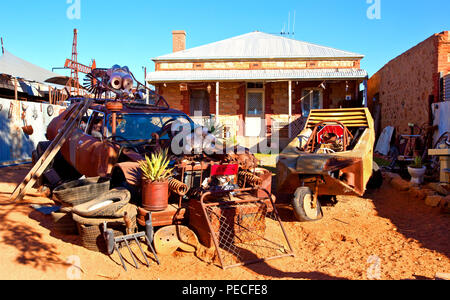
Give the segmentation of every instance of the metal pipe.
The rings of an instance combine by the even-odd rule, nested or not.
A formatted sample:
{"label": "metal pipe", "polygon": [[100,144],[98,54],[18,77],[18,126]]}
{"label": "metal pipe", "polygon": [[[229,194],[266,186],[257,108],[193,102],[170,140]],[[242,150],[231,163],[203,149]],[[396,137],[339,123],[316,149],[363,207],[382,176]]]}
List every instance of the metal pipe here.
{"label": "metal pipe", "polygon": [[15,76],[14,81],[14,87],[15,99],[17,102],[18,98],[18,90],[17,83],[18,85],[17,79]]}
{"label": "metal pipe", "polygon": [[216,121],[219,116],[219,97],[220,89],[219,82],[216,82]]}
{"label": "metal pipe", "polygon": [[291,124],[292,118],[292,81],[289,81],[288,84],[288,97],[289,105],[288,103],[289,109],[289,114],[288,118],[289,126],[288,124],[289,134],[289,138],[292,138],[292,128]]}
{"label": "metal pipe", "polygon": [[113,112],[112,115],[112,125],[111,123],[112,129],[112,136],[115,136],[116,135],[117,123],[117,116],[116,112]]}

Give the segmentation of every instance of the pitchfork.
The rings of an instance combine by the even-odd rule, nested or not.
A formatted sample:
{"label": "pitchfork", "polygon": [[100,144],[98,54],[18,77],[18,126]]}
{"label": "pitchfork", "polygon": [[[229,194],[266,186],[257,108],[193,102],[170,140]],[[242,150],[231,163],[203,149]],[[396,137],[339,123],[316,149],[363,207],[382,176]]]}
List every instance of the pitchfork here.
{"label": "pitchfork", "polygon": [[139,267],[137,261],[129,245],[129,242],[135,241],[139,248],[141,253],[143,256],[148,268],[150,266],[149,262],[141,246],[141,238],[144,238],[145,242],[152,252],[159,266],[160,263],[155,251],[154,247],[152,245],[154,233],[150,214],[149,219],[145,222],[145,232],[140,232],[117,237],[114,237],[114,233],[112,229],[108,229],[105,221],[103,224],[103,236],[106,242],[108,255],[111,256],[116,250],[118,254],[122,264],[123,268],[127,271],[127,269],[122,255],[120,251],[120,247],[124,243],[128,249],[133,260],[134,264],[137,270]]}

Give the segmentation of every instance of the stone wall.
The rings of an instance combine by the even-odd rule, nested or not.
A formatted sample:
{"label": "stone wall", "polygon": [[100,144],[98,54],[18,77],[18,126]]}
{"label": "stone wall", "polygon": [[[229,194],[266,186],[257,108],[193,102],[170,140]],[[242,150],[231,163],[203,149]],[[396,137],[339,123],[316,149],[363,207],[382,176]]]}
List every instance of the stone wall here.
{"label": "stone wall", "polygon": [[429,103],[430,99],[437,102],[439,98],[439,84],[440,72],[448,73],[450,65],[449,62],[449,31],[434,35],[389,62],[369,80],[369,91],[368,95],[369,107],[373,106],[373,98],[378,92],[381,106],[381,128],[388,126],[393,126],[397,129],[397,133],[410,133],[408,124],[413,123],[421,126],[429,121]]}

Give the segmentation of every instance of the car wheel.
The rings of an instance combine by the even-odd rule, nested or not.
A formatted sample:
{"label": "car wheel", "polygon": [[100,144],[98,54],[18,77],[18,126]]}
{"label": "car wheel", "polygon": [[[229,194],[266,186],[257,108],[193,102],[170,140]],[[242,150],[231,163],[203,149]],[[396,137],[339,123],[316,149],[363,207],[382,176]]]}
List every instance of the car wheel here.
{"label": "car wheel", "polygon": [[297,220],[301,222],[306,222],[317,221],[322,219],[323,215],[320,203],[317,199],[314,204],[314,197],[312,192],[309,187],[300,187],[295,191],[294,197],[292,201],[292,205],[294,210],[294,214]]}

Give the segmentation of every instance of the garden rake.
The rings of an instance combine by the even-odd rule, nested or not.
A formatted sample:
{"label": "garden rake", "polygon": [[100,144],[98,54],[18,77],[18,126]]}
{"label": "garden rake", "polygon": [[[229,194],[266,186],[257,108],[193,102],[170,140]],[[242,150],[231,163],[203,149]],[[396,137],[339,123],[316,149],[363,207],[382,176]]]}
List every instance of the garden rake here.
{"label": "garden rake", "polygon": [[126,247],[127,247],[132,258],[136,269],[140,268],[139,267],[137,261],[133,252],[130,247],[130,243],[134,241],[138,246],[141,253],[148,268],[150,265],[145,253],[141,247],[141,243],[142,237],[149,248],[150,248],[159,266],[160,262],[152,245],[154,233],[153,227],[150,214],[148,219],[145,224],[145,232],[140,232],[117,237],[114,236],[113,230],[107,228],[106,222],[103,223],[103,236],[106,242],[107,248],[107,253],[111,256],[115,250],[118,254],[122,264],[122,265],[126,272],[127,270],[123,257],[120,250],[124,243]]}

